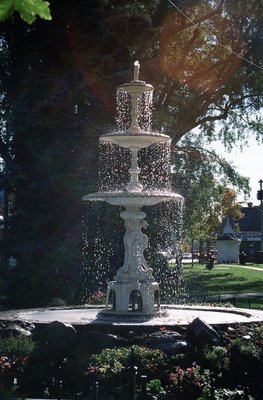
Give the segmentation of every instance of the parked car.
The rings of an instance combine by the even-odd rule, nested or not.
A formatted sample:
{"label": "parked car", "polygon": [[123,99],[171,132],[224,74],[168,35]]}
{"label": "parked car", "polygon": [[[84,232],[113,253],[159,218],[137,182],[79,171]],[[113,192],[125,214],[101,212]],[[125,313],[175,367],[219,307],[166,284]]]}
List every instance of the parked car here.
{"label": "parked car", "polygon": [[192,254],[190,253],[184,253],[183,255],[183,259],[192,259]]}

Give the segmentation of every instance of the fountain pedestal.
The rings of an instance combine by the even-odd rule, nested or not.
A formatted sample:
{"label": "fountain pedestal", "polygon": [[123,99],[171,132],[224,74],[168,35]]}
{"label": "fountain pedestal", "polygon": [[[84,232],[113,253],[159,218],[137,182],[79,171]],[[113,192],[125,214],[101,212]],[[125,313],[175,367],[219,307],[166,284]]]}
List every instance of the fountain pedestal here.
{"label": "fountain pedestal", "polygon": [[155,312],[159,305],[155,305],[158,294],[159,284],[155,282],[152,274],[152,270],[148,265],[143,254],[148,245],[148,237],[141,230],[148,226],[144,218],[147,215],[139,209],[141,208],[134,206],[128,206],[126,210],[119,215],[123,218],[125,222],[126,231],[124,237],[124,246],[125,250],[123,266],[118,270],[114,281],[109,282],[108,286],[106,302],[106,311],[111,306],[112,310],[118,312],[136,311],[151,314]]}

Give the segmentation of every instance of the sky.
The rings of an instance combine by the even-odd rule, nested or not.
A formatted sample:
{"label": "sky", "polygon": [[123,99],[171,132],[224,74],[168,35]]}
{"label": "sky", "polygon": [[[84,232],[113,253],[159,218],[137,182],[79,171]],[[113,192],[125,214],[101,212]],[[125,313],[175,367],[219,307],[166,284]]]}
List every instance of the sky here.
{"label": "sky", "polygon": [[237,171],[243,176],[250,178],[250,185],[252,189],[249,198],[245,199],[243,195],[238,195],[238,201],[252,202],[254,206],[255,205],[259,205],[261,203],[257,199],[257,192],[260,188],[259,181],[261,178],[263,181],[263,144],[259,144],[251,134],[251,136],[246,147],[245,145],[242,151],[237,145],[231,152],[226,152],[223,145],[218,142],[210,146],[215,149],[219,154],[223,155],[226,160],[232,162],[233,166],[235,166]]}

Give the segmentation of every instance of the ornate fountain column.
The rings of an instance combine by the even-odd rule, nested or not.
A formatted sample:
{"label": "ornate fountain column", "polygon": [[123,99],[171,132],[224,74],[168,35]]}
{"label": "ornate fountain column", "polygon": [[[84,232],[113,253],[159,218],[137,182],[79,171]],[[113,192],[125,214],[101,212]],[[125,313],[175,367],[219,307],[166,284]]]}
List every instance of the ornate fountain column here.
{"label": "ornate fountain column", "polygon": [[152,276],[152,271],[149,267],[144,257],[144,251],[147,247],[148,243],[148,236],[142,232],[142,228],[147,227],[147,223],[144,219],[146,214],[137,207],[127,207],[126,211],[122,212],[120,215],[125,221],[126,232],[124,236],[124,247],[125,249],[124,264],[118,271],[115,277],[116,280],[125,282],[126,281],[141,281],[154,280]]}
{"label": "ornate fountain column", "polygon": [[[109,296],[111,290],[115,290],[116,301],[115,310],[127,312],[130,306],[133,308],[137,307],[136,311],[148,313],[152,313],[156,310],[155,301],[159,287],[158,283],[153,280],[152,270],[148,265],[144,256],[144,252],[148,245],[148,236],[142,232],[142,229],[148,226],[144,218],[147,215],[141,211],[139,207],[127,207],[126,211],[122,212],[120,215],[125,221],[126,232],[124,236],[124,243],[125,253],[123,266],[117,272],[114,282],[109,282],[108,295]],[[108,305],[109,297],[108,296],[106,307],[107,309]]]}

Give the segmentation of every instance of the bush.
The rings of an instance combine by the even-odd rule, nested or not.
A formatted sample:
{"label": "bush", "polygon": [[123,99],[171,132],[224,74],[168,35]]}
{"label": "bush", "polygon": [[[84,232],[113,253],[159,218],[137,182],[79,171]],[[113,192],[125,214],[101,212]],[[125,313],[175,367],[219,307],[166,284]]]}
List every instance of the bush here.
{"label": "bush", "polygon": [[[35,347],[35,343],[31,337],[21,335],[17,337],[12,337],[0,339],[0,385],[1,389],[7,390],[11,393],[15,393],[17,388],[16,383],[21,377],[28,363],[29,356],[33,351]],[[15,395],[12,397],[16,397]]]}
{"label": "bush", "polygon": [[168,396],[167,399],[172,399],[176,398],[178,400],[192,400],[196,399],[200,400],[204,399],[211,399],[211,379],[209,370],[202,370],[200,366],[194,365],[186,369],[183,369],[179,367],[176,367],[175,371],[171,372],[169,377],[170,385],[166,387],[171,397]]}
{"label": "bush", "polygon": [[245,394],[243,390],[236,389],[234,390],[227,389],[223,388],[224,389],[219,389],[215,391],[214,396],[214,400],[226,400],[224,399],[231,400],[252,400],[254,399],[252,396]]}
{"label": "bush", "polygon": [[66,301],[63,299],[59,297],[56,297],[52,298],[50,302],[46,305],[49,307],[57,307],[66,306]]}
{"label": "bush", "polygon": [[166,392],[163,387],[162,388],[161,381],[158,379],[152,379],[147,385],[147,390],[150,394],[154,396],[158,396],[158,399],[162,399],[161,398],[165,399],[165,396]]}
{"label": "bush", "polygon": [[95,368],[100,375],[103,376],[107,374],[114,375],[119,374],[123,370],[129,367],[129,366],[134,365],[140,370],[140,373],[151,373],[159,368],[163,368],[166,363],[166,357],[164,353],[160,350],[152,349],[145,347],[135,345],[129,348],[123,347],[119,348],[105,349],[99,354],[92,355],[89,361],[90,367],[88,368]]}
{"label": "bush", "polygon": [[160,375],[166,363],[166,356],[162,351],[140,346],[134,345],[129,348],[123,347],[119,348],[105,349],[99,354],[92,355],[89,360],[89,364],[86,375],[88,384],[91,386],[95,376],[99,383],[100,391],[100,395],[103,399],[108,397],[110,398],[114,398],[115,400],[123,398],[123,394],[130,390],[129,386],[133,371],[138,372],[138,376],[143,374],[147,375],[149,379],[153,376]]}
{"label": "bush", "polygon": [[211,348],[207,346],[204,348],[204,352],[203,354],[206,367],[215,372],[219,374],[228,370],[229,369],[230,361],[228,354],[228,352],[226,348],[219,346],[215,346]]}
{"label": "bush", "polygon": [[243,338],[236,338],[232,343],[230,348],[231,362],[231,369],[237,372],[237,378],[242,374],[250,374],[250,379],[258,377],[262,374],[263,368],[263,354],[262,347],[257,344],[252,340],[247,340]]}
{"label": "bush", "polygon": [[104,305],[106,301],[106,294],[103,292],[99,290],[97,290],[87,298],[86,303],[90,305]]}
{"label": "bush", "polygon": [[17,337],[12,337],[1,339],[0,340],[0,355],[5,356],[11,356],[22,357],[30,355],[35,348],[35,343],[32,339],[31,337],[21,335]]}

